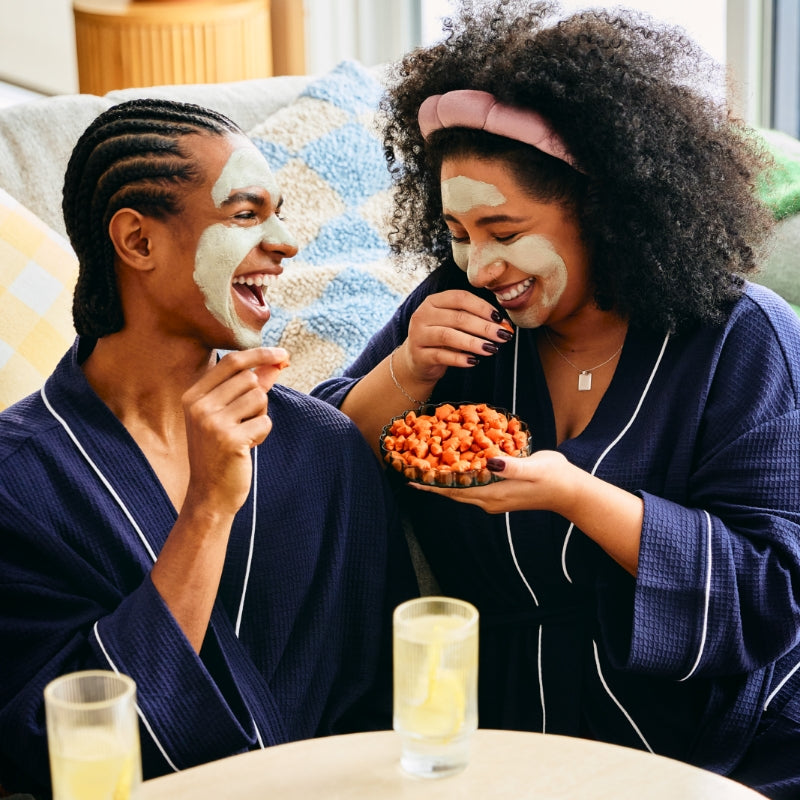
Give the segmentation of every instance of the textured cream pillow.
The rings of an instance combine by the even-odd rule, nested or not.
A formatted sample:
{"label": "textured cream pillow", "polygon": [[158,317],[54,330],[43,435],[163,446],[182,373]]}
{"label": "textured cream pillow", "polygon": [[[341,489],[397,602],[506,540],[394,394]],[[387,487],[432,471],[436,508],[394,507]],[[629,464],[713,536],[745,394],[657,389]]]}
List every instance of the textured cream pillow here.
{"label": "textured cream pillow", "polygon": [[77,273],[77,260],[68,242],[7,193],[0,188],[0,409],[5,408],[40,387],[71,344],[75,336],[71,312],[72,296]]}

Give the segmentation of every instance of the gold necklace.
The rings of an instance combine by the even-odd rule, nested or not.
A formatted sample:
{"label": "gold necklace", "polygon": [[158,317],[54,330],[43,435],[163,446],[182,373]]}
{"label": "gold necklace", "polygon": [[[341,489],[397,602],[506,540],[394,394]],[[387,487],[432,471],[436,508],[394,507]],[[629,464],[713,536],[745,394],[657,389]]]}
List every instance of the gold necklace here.
{"label": "gold necklace", "polygon": [[624,345],[624,341],[616,351],[608,358],[599,364],[587,369],[582,369],[576,365],[555,345],[550,336],[548,329],[545,327],[543,330],[548,341],[551,346],[559,356],[571,366],[579,372],[577,391],[589,391],[592,387],[592,373],[612,361],[621,351]]}

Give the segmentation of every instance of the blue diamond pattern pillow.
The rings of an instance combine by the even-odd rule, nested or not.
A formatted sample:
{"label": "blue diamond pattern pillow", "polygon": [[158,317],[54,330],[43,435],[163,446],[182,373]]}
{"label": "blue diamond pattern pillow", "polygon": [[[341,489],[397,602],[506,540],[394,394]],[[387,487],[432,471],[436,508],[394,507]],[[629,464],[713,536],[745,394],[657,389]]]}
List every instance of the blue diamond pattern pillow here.
{"label": "blue diamond pattern pillow", "polygon": [[344,61],[327,74],[310,82],[299,97],[247,132],[274,170],[284,196],[283,218],[300,245],[297,257],[284,262],[285,272],[267,294],[273,314],[264,331],[264,343],[285,346],[290,353],[291,365],[282,375],[285,382],[306,392],[322,379],[340,372],[356,357],[371,336],[390,316],[421,275],[399,271],[390,263],[386,231],[391,198],[390,181],[375,123],[382,88],[374,73],[355,61]]}

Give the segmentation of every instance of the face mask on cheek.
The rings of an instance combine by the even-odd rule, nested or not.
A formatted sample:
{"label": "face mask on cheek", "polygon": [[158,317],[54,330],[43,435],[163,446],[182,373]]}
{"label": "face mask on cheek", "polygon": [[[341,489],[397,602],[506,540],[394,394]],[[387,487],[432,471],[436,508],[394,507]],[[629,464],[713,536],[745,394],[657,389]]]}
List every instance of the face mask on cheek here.
{"label": "face mask on cheek", "polygon": [[[261,346],[261,333],[241,323],[235,312],[231,289],[231,281],[236,270],[250,251],[261,243],[296,246],[294,239],[276,217],[271,216],[259,225],[245,228],[234,225],[215,224],[205,230],[198,241],[193,278],[203,294],[207,308],[218,321],[232,332],[239,346],[245,348]],[[234,150],[211,191],[215,206],[219,207],[236,187],[259,186],[265,189],[274,200],[280,195],[279,188],[266,162],[258,152],[249,147]]]}
{"label": "face mask on cheek", "polygon": [[235,312],[231,290],[232,276],[245,257],[262,239],[264,234],[261,226],[250,228],[229,227],[221,223],[209,227],[201,235],[196,252],[193,278],[203,294],[207,308],[218,321],[232,332],[239,346],[243,348],[258,347],[261,343],[260,332],[242,324]]}
{"label": "face mask on cheek", "polygon": [[495,242],[476,248],[464,243],[452,243],[453,256],[457,265],[466,272],[471,283],[475,283],[481,271],[497,261],[502,261],[525,273],[535,277],[540,286],[539,298],[537,302],[537,307],[549,309],[557,304],[567,285],[567,269],[564,261],[547,238],[539,235],[523,236],[508,244]]}

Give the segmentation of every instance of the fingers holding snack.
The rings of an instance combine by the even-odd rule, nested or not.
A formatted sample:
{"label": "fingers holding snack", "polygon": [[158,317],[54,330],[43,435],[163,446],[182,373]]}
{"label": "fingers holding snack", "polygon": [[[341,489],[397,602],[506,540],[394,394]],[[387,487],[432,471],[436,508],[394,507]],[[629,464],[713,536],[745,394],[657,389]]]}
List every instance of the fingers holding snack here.
{"label": "fingers holding snack", "polygon": [[272,428],[272,421],[268,415],[268,393],[288,356],[282,348],[255,348],[228,353],[183,395],[183,404],[191,471],[190,491],[207,501],[211,498],[220,507],[238,508],[244,500],[250,487],[251,471],[251,449],[266,439]]}
{"label": "fingers holding snack", "polygon": [[264,391],[269,391],[276,382],[280,373],[291,365],[289,355],[287,351],[280,347],[261,348],[269,353],[269,358],[274,359],[269,363],[253,368]]}
{"label": "fingers holding snack", "polygon": [[501,346],[513,337],[514,328],[492,305],[471,292],[460,290],[450,290],[428,296],[410,318],[408,334],[409,349],[415,372],[421,379],[434,376],[440,378],[442,369],[451,366],[467,367],[476,365],[480,358],[496,354]]}
{"label": "fingers holding snack", "polygon": [[[461,340],[462,344],[471,337],[485,341],[500,343],[508,340],[513,332],[513,328],[508,320],[490,303],[471,292],[462,290],[447,290],[427,297],[412,315],[410,328],[416,328],[420,345],[435,345],[442,342],[441,329],[448,329],[454,332],[463,334],[466,338]],[[429,327],[435,332],[426,331]]]}

